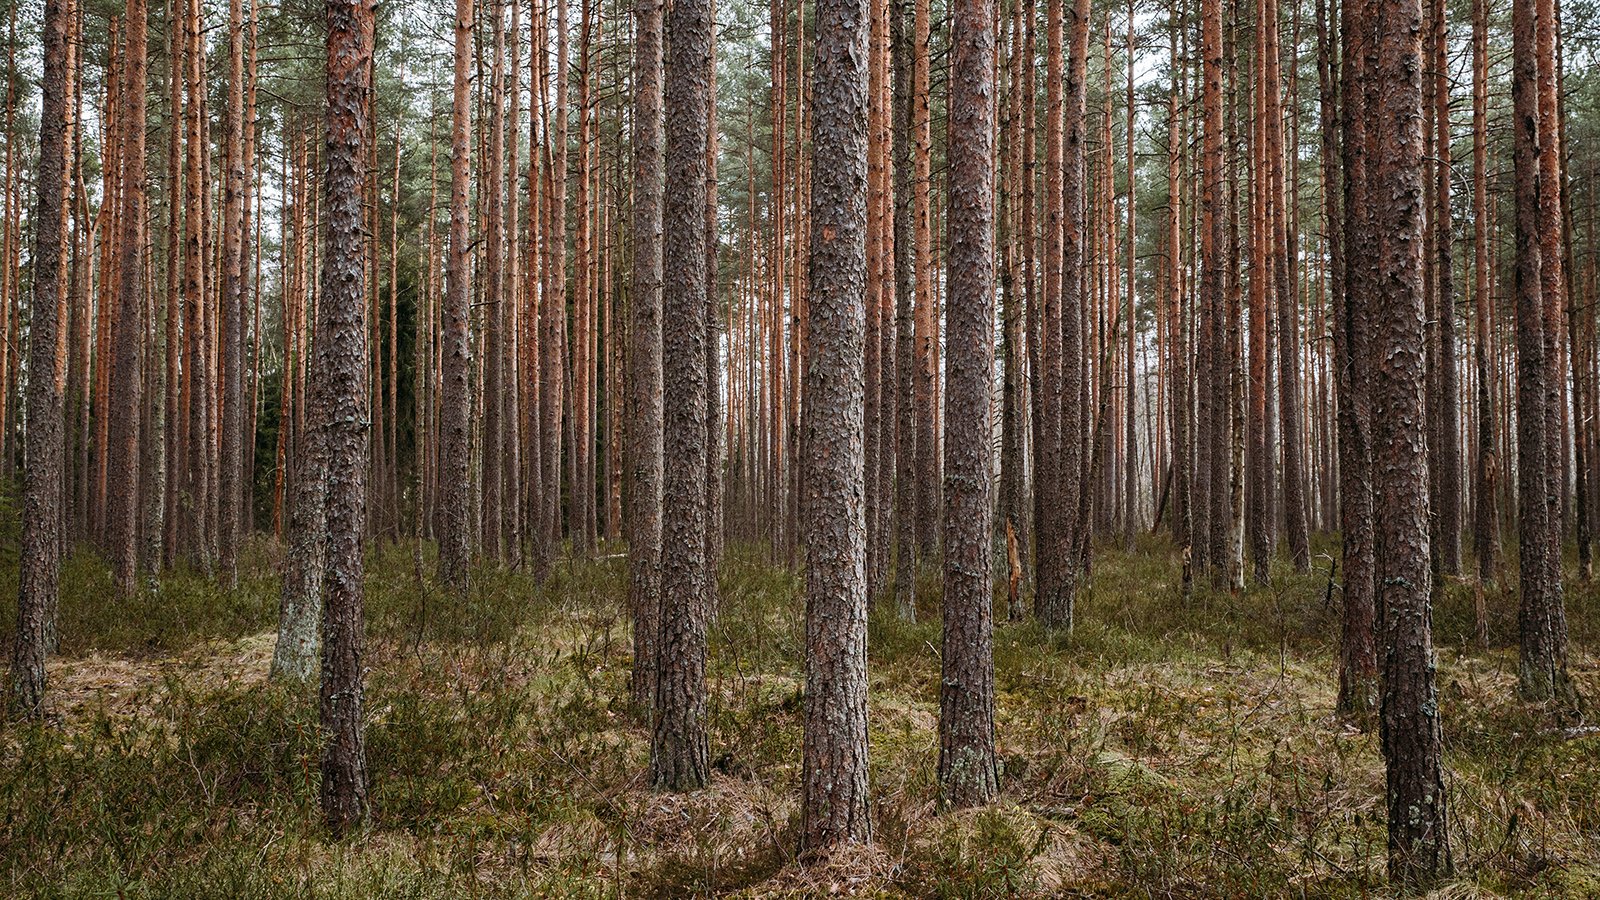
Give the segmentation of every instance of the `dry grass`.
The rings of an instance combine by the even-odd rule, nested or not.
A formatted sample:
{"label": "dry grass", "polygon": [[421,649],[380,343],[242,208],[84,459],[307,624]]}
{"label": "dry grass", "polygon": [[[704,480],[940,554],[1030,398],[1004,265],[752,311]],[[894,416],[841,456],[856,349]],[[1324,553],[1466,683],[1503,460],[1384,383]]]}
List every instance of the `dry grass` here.
{"label": "dry grass", "polygon": [[[1153,542],[1134,555],[1104,554],[1070,637],[1005,623],[996,632],[998,726],[1004,796],[994,808],[941,815],[935,809],[938,598],[926,598],[918,626],[875,613],[871,628],[874,843],[804,862],[794,857],[800,739],[800,623],[797,579],[741,555],[728,563],[710,670],[713,781],[704,791],[666,796],[644,785],[648,736],[625,705],[629,649],[621,607],[624,568],[616,558],[563,566],[542,586],[516,574],[484,574],[471,598],[447,599],[432,588],[403,547],[375,555],[369,576],[368,733],[376,823],[348,840],[330,841],[318,825],[316,712],[309,697],[265,683],[273,633],[254,591],[270,593],[270,575],[238,597],[164,586],[171,605],[144,629],[167,636],[153,649],[136,622],[74,636],[51,670],[55,721],[43,728],[8,725],[0,745],[0,893],[19,896],[901,896],[1358,897],[1384,894],[1383,775],[1375,736],[1333,715],[1333,623],[1325,572],[1300,578],[1281,571],[1273,588],[1178,602],[1168,549]],[[1568,728],[1515,700],[1508,597],[1492,596],[1493,646],[1485,651],[1462,644],[1465,589],[1450,587],[1439,597],[1440,677],[1456,875],[1436,897],[1600,896],[1600,735]],[[1600,670],[1588,649],[1600,630],[1591,588],[1572,589],[1573,671],[1586,695],[1600,694]],[[184,629],[185,602],[204,603],[206,627]],[[93,624],[98,614],[73,608],[63,621]]]}

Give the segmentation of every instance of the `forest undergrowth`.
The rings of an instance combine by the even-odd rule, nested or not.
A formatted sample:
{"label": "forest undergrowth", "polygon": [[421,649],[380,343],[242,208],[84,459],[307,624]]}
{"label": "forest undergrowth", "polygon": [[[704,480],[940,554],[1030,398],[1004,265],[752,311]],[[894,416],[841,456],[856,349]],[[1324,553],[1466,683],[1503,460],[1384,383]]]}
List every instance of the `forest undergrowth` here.
{"label": "forest undergrowth", "polygon": [[[339,841],[327,837],[317,805],[319,740],[315,701],[267,683],[281,561],[266,541],[249,547],[239,589],[225,592],[200,573],[177,574],[122,604],[111,604],[111,573],[86,552],[65,566],[52,717],[42,725],[5,724],[0,740],[0,895],[156,897],[890,896],[1365,897],[1385,894],[1383,772],[1376,734],[1333,716],[1339,598],[1325,545],[1309,577],[1278,568],[1271,587],[1180,598],[1171,545],[1150,537],[1132,554],[1102,552],[1070,636],[1007,620],[1003,593],[996,600],[997,735],[1003,770],[1001,802],[986,809],[941,816],[937,798],[938,578],[923,580],[917,625],[895,619],[890,602],[874,610],[869,637],[874,844],[818,861],[796,860],[803,632],[799,578],[748,549],[731,553],[722,570],[709,667],[713,784],[702,792],[669,796],[647,787],[648,734],[629,711],[625,561],[619,554],[557,564],[542,585],[526,574],[479,571],[470,596],[455,601],[431,584],[432,552],[394,543],[372,554],[368,565],[367,742],[376,824]],[[1515,596],[1488,592],[1488,647],[1474,640],[1476,599],[1469,584],[1444,584],[1434,605],[1455,877],[1435,890],[1438,897],[1600,895],[1600,730],[1564,724],[1516,699]],[[1569,585],[1573,674],[1587,697],[1600,695],[1596,587]],[[15,585],[0,585],[0,624],[14,622]]]}

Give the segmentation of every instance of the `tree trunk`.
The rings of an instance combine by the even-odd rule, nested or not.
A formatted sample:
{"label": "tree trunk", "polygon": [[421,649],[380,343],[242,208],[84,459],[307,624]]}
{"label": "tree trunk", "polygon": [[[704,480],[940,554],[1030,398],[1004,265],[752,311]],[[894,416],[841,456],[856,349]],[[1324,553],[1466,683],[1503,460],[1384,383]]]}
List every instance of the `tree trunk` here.
{"label": "tree trunk", "polygon": [[218,575],[226,587],[238,584],[239,514],[243,492],[243,398],[244,240],[245,164],[243,153],[244,85],[244,29],[242,0],[229,0],[228,46],[229,52],[228,102],[225,114],[224,177],[224,204],[222,229],[222,275],[220,321],[221,384],[220,389],[221,435],[219,489]]}
{"label": "tree trunk", "polygon": [[994,744],[994,693],[991,552],[992,435],[990,394],[994,356],[994,181],[995,124],[993,71],[995,6],[992,0],[959,0],[953,8],[949,151],[948,273],[949,283],[945,398],[944,583],[938,770],[943,803],[956,808],[988,803],[998,791],[998,767]]}
{"label": "tree trunk", "polygon": [[321,806],[331,830],[339,835],[359,825],[368,815],[368,782],[363,735],[363,557],[369,429],[365,377],[367,358],[362,237],[364,232],[360,192],[364,180],[371,110],[371,67],[375,21],[371,0],[328,0],[326,155],[327,236],[318,309],[315,389],[324,395],[322,429],[327,450],[326,559],[320,714],[327,741],[322,758]]}
{"label": "tree trunk", "polygon": [[666,130],[663,258],[673,263],[665,272],[663,296],[664,457],[671,460],[664,473],[661,605],[654,726],[651,750],[651,783],[666,790],[687,790],[705,785],[708,775],[705,584],[707,576],[705,483],[707,450],[706,341],[705,215],[712,19],[709,0],[676,0],[666,14],[665,113]]}
{"label": "tree trunk", "polygon": [[891,35],[894,76],[894,182],[893,189],[894,211],[895,370],[896,460],[894,508],[895,552],[895,605],[898,616],[904,621],[915,622],[916,523],[918,482],[914,468],[918,459],[918,417],[916,404],[915,271],[912,194],[915,178],[912,131],[913,109],[911,74],[913,50],[907,19],[910,0],[891,0]]}
{"label": "tree trunk", "polygon": [[633,630],[632,698],[638,711],[648,711],[653,697],[659,608],[663,461],[662,388],[662,96],[662,0],[636,0],[635,13],[633,127],[630,137],[633,156],[633,256],[629,363],[628,468],[630,473],[628,523],[630,602]]}
{"label": "tree trunk", "polygon": [[1518,619],[1520,643],[1519,690],[1526,699],[1539,701],[1564,698],[1573,691],[1566,670],[1566,634],[1559,563],[1559,486],[1548,483],[1561,469],[1552,463],[1549,404],[1552,343],[1544,332],[1559,325],[1546,319],[1542,290],[1547,287],[1542,229],[1550,185],[1541,166],[1544,144],[1554,131],[1544,123],[1541,89],[1545,4],[1518,4],[1513,11],[1513,93],[1516,265],[1515,276],[1518,395],[1517,405],[1520,597]]}
{"label": "tree trunk", "polygon": [[817,11],[810,225],[808,301],[812,315],[806,346],[803,409],[803,516],[806,553],[806,674],[801,841],[813,852],[842,841],[865,841],[870,837],[867,742],[867,629],[864,410],[865,373],[868,71],[869,0],[823,0]]}
{"label": "tree trunk", "polygon": [[1422,14],[1420,0],[1381,0],[1377,71],[1368,74],[1384,86],[1370,121],[1377,134],[1378,157],[1373,180],[1379,272],[1375,321],[1381,321],[1368,350],[1373,382],[1374,492],[1385,500],[1376,531],[1382,658],[1382,741],[1387,777],[1390,878],[1407,886],[1422,886],[1449,872],[1450,861],[1441,766],[1442,742],[1431,628],[1428,481],[1425,432],[1425,301],[1423,286]]}
{"label": "tree trunk", "polygon": [[1473,0],[1473,89],[1474,285],[1478,414],[1477,457],[1474,472],[1474,508],[1473,535],[1480,585],[1497,581],[1499,548],[1498,476],[1501,466],[1497,453],[1495,408],[1493,334],[1493,302],[1490,277],[1488,195],[1488,0]]}
{"label": "tree trunk", "polygon": [[468,203],[470,154],[468,138],[470,124],[469,67],[474,19],[473,0],[456,0],[454,35],[454,79],[452,112],[450,229],[442,328],[443,362],[441,397],[438,578],[456,592],[466,592],[471,551],[469,450],[470,434],[470,348],[468,333],[471,281],[471,253]]}
{"label": "tree trunk", "polygon": [[1344,575],[1338,711],[1361,719],[1377,708],[1377,656],[1373,626],[1376,618],[1373,543],[1372,428],[1368,344],[1368,304],[1374,289],[1373,259],[1376,251],[1370,219],[1368,85],[1372,79],[1370,56],[1372,51],[1371,0],[1355,0],[1343,4],[1343,122],[1344,216],[1343,233],[1346,273],[1335,316],[1334,343],[1338,404],[1340,524]]}
{"label": "tree trunk", "polygon": [[61,378],[63,363],[58,338],[59,314],[64,285],[62,260],[66,158],[68,148],[71,14],[69,0],[48,0],[44,7],[42,32],[43,74],[39,161],[36,177],[38,192],[38,218],[34,224],[33,291],[25,414],[28,425],[25,435],[22,534],[16,637],[13,644],[10,706],[14,713],[31,719],[42,715],[46,683],[45,661],[58,597],[63,536],[62,529],[64,431]]}
{"label": "tree trunk", "polygon": [[934,283],[931,150],[932,146],[930,71],[931,10],[929,0],[914,0],[914,25],[911,68],[912,131],[914,146],[913,221],[916,275],[915,292],[916,400],[918,436],[916,474],[916,501],[917,545],[920,557],[937,558],[938,551],[941,498],[937,397],[938,371],[935,360],[939,338]]}
{"label": "tree trunk", "polygon": [[118,216],[120,231],[116,326],[114,334],[114,374],[109,413],[112,420],[110,465],[119,475],[108,499],[108,537],[117,589],[126,596],[135,590],[139,509],[140,431],[143,353],[145,170],[146,6],[144,0],[128,0],[122,71],[122,97],[135,99],[119,111],[118,124],[122,131],[120,170],[121,206]]}

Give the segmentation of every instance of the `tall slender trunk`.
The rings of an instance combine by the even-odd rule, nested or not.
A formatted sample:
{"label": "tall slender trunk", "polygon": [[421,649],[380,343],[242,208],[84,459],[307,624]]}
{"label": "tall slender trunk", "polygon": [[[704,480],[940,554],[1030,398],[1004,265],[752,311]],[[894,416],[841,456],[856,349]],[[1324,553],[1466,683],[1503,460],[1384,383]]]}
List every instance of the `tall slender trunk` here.
{"label": "tall slender trunk", "polygon": [[1382,328],[1373,330],[1368,358],[1372,367],[1374,491],[1386,501],[1376,531],[1382,661],[1382,746],[1386,764],[1390,878],[1407,885],[1425,884],[1447,873],[1451,866],[1441,765],[1442,743],[1431,630],[1428,480],[1425,435],[1425,299],[1423,288],[1422,14],[1420,0],[1381,0],[1377,71],[1367,73],[1385,86],[1370,119],[1377,133],[1378,157],[1373,179],[1380,279],[1373,300]]}
{"label": "tall slender trunk", "polygon": [[628,391],[628,532],[630,579],[630,608],[633,630],[632,697],[637,710],[648,711],[653,698],[661,575],[658,569],[662,538],[663,427],[662,422],[662,118],[662,0],[635,0],[633,129],[630,135],[633,158],[633,256]]}
{"label": "tall slender trunk", "polygon": [[1364,717],[1377,710],[1377,653],[1373,627],[1376,618],[1373,545],[1374,513],[1370,390],[1368,305],[1374,290],[1374,238],[1370,220],[1368,84],[1372,81],[1372,0],[1355,0],[1343,4],[1342,45],[1343,245],[1346,265],[1342,297],[1336,298],[1334,345],[1338,404],[1340,525],[1342,544],[1344,611],[1342,625],[1338,709],[1349,716]]}
{"label": "tall slender trunk", "polygon": [[663,214],[663,258],[673,263],[665,272],[663,296],[664,454],[673,463],[664,472],[662,570],[657,682],[650,768],[652,784],[674,791],[704,786],[709,774],[706,711],[706,624],[705,487],[707,446],[705,246],[706,154],[708,139],[712,17],[709,0],[676,0],[666,14],[665,111],[665,198]]}
{"label": "tall slender trunk", "polygon": [[451,188],[449,244],[441,338],[443,362],[441,381],[439,540],[438,578],[460,593],[467,587],[471,547],[469,526],[470,350],[468,331],[471,255],[468,207],[470,152],[467,135],[470,127],[469,68],[473,28],[475,24],[473,0],[456,0],[454,35],[454,76],[451,142]]}
{"label": "tall slender trunk", "polygon": [[901,620],[915,621],[916,522],[918,480],[913,472],[918,456],[918,420],[916,403],[915,270],[912,193],[915,176],[913,157],[912,40],[907,21],[911,0],[891,0],[891,37],[894,74],[893,118],[894,172],[892,193],[894,205],[895,379],[896,468],[894,506],[895,550],[895,607]]}
{"label": "tall slender trunk", "polygon": [[1499,552],[1498,474],[1502,468],[1497,455],[1494,382],[1493,307],[1490,278],[1488,192],[1488,0],[1474,0],[1472,29],[1473,95],[1474,306],[1476,337],[1475,347],[1478,428],[1473,492],[1474,500],[1473,536],[1480,584],[1489,584],[1498,578]]}
{"label": "tall slender trunk", "polygon": [[870,0],[818,0],[810,220],[808,301],[814,314],[805,343],[803,481],[802,508],[806,554],[806,681],[802,791],[802,842],[809,851],[839,842],[869,840],[867,729],[867,635],[864,380],[867,305],[868,55]]}
{"label": "tall slender trunk", "polygon": [[45,663],[53,627],[51,621],[58,599],[62,545],[64,426],[61,376],[64,364],[58,334],[64,284],[62,260],[69,123],[71,3],[67,0],[46,0],[43,16],[43,76],[39,160],[36,175],[39,217],[34,226],[33,291],[25,414],[28,421],[24,449],[22,541],[16,633],[12,651],[10,708],[17,714],[32,718],[42,715],[47,678]]}
{"label": "tall slender trunk", "polygon": [[1302,420],[1300,318],[1298,296],[1298,239],[1290,220],[1298,207],[1296,185],[1285,178],[1284,113],[1281,92],[1278,0],[1268,0],[1266,29],[1267,51],[1265,66],[1266,115],[1264,119],[1267,141],[1269,200],[1273,211],[1271,241],[1277,322],[1279,408],[1280,416],[1279,442],[1282,448],[1283,514],[1291,559],[1298,573],[1310,571],[1310,552],[1306,505],[1306,471]]}
{"label": "tall slender trunk", "polygon": [[942,802],[957,808],[987,803],[997,794],[999,775],[994,740],[994,687],[991,561],[992,428],[990,395],[994,361],[994,201],[995,177],[994,0],[958,0],[953,9],[949,141],[948,275],[949,279],[945,400],[944,583],[938,770]]}
{"label": "tall slender trunk", "polygon": [[939,374],[935,361],[939,337],[934,282],[931,149],[932,145],[932,125],[930,83],[931,10],[929,0],[914,0],[914,22],[911,69],[912,134],[914,144],[913,221],[916,275],[915,290],[916,400],[918,431],[916,476],[917,532],[919,554],[934,557],[938,555],[941,501],[938,418],[936,393]]}
{"label": "tall slender trunk", "polygon": [[375,26],[374,5],[368,0],[328,0],[326,152],[327,239],[318,307],[315,390],[324,395],[321,428],[327,450],[326,559],[320,716],[327,739],[321,762],[321,807],[329,826],[337,835],[358,826],[368,815],[368,784],[363,733],[363,557],[369,429],[364,378],[367,362],[363,258],[360,246],[364,229],[360,196],[371,117],[371,66]]}

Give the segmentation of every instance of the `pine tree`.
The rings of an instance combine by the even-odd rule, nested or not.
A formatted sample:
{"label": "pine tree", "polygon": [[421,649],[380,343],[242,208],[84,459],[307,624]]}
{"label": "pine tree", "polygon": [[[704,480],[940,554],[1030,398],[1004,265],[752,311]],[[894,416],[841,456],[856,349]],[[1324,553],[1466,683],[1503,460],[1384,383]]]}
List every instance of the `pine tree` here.
{"label": "pine tree", "polygon": [[948,278],[944,467],[944,586],[938,770],[943,802],[961,808],[988,802],[998,791],[998,766],[994,743],[994,689],[991,562],[992,442],[990,395],[994,361],[994,209],[995,173],[994,0],[958,0],[953,10],[949,141]]}
{"label": "pine tree", "polygon": [[709,0],[675,0],[665,17],[666,47],[664,95],[666,128],[663,227],[664,290],[663,299],[664,454],[662,572],[658,653],[650,775],[653,785],[673,791],[703,787],[709,775],[706,711],[706,619],[705,488],[707,447],[705,243],[706,159],[712,21]]}
{"label": "pine tree", "polygon": [[630,581],[629,605],[633,627],[632,694],[636,708],[647,711],[654,696],[655,648],[659,620],[663,453],[662,408],[662,175],[661,98],[662,0],[635,0],[633,130],[631,134],[634,186],[632,233],[634,237],[628,388],[629,392],[628,463],[630,479],[628,526]]}
{"label": "pine tree", "polygon": [[1405,886],[1423,885],[1449,872],[1450,862],[1441,762],[1442,740],[1431,629],[1428,478],[1425,434],[1425,298],[1423,288],[1422,12],[1420,0],[1381,0],[1377,30],[1378,67],[1365,74],[1384,85],[1369,121],[1377,134],[1377,163],[1372,177],[1380,277],[1373,299],[1375,316],[1384,326],[1373,330],[1367,358],[1371,365],[1375,494],[1385,499],[1376,531],[1382,658],[1381,742],[1386,765],[1390,877]]}
{"label": "pine tree", "polygon": [[319,423],[327,448],[326,541],[320,717],[327,739],[321,762],[321,806],[330,828],[338,835],[358,826],[369,814],[368,781],[363,732],[363,595],[368,445],[366,310],[361,192],[369,146],[375,9],[371,0],[329,0],[327,7],[327,110],[325,115],[327,240],[322,262],[314,383],[325,418]]}
{"label": "pine tree", "polygon": [[471,549],[469,478],[470,353],[468,323],[471,282],[471,253],[468,205],[470,153],[468,139],[470,123],[469,70],[472,36],[475,23],[473,0],[456,0],[454,35],[454,74],[451,140],[451,188],[449,242],[441,336],[442,347],[439,500],[439,580],[461,593],[467,586]]}
{"label": "pine tree", "polygon": [[806,551],[806,679],[802,789],[802,843],[810,851],[842,841],[866,841],[870,836],[867,783],[867,632],[864,397],[867,284],[868,73],[866,67],[871,0],[824,0],[818,8],[812,129],[814,162],[810,184],[809,303],[812,324],[805,343],[802,518]]}
{"label": "pine tree", "polygon": [[43,16],[43,65],[40,146],[37,172],[38,216],[34,227],[33,286],[26,405],[28,424],[24,448],[23,519],[16,635],[12,651],[10,708],[18,715],[34,718],[42,714],[47,680],[45,661],[54,627],[51,619],[58,600],[63,537],[62,532],[64,431],[59,332],[65,274],[62,257],[66,211],[64,179],[67,173],[70,61],[68,41],[71,28],[68,0],[46,0]]}

